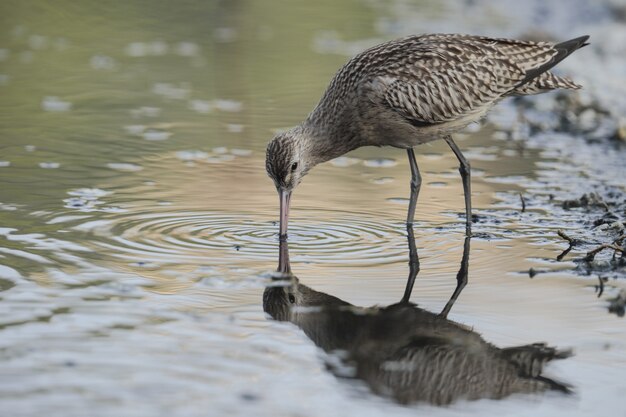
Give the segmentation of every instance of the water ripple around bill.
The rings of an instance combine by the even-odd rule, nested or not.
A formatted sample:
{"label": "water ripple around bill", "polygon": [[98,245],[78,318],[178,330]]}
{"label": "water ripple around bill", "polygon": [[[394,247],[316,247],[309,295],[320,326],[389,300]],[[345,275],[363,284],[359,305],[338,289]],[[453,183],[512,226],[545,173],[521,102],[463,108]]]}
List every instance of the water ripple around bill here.
{"label": "water ripple around bill", "polygon": [[[121,217],[106,223],[100,221],[84,223],[75,228],[98,235],[97,243],[111,250],[114,255],[143,262],[170,263],[200,259],[217,263],[232,262],[233,258],[224,255],[236,253],[248,259],[274,260],[277,255],[278,227],[275,221],[264,221],[249,215],[211,212],[160,212]],[[302,261],[310,263],[328,263],[336,265],[378,265],[398,262],[406,259],[406,244],[404,227],[399,224],[390,224],[365,215],[337,217],[336,213],[330,220],[293,218],[290,224],[290,246],[294,254],[293,261]]]}

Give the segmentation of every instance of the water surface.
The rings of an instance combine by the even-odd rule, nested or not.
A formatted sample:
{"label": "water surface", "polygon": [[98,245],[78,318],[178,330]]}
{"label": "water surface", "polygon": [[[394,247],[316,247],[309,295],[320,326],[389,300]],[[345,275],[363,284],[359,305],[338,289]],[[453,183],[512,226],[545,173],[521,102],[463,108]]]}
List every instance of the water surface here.
{"label": "water surface", "polygon": [[[275,132],[295,124],[311,110],[332,75],[348,56],[374,43],[410,32],[463,31],[519,36],[537,31],[563,39],[591,31],[613,52],[625,34],[610,16],[611,6],[579,1],[577,12],[565,11],[555,2],[531,2],[525,14],[495,6],[483,12],[442,2],[354,1],[341,2],[135,2],[113,6],[96,2],[3,2],[0,15],[0,368],[0,408],[15,416],[38,415],[62,416],[127,414],[180,416],[199,415],[413,415],[419,407],[430,414],[585,415],[614,411],[626,386],[623,381],[626,347],[622,319],[607,312],[608,299],[625,287],[623,279],[611,279],[597,298],[598,274],[576,275],[572,255],[560,263],[554,259],[567,246],[555,233],[562,227],[574,233],[584,210],[565,211],[550,203],[549,194],[572,199],[601,185],[624,190],[623,150],[560,135],[508,139],[518,110],[512,102],[503,103],[484,128],[459,134],[458,143],[473,164],[473,203],[479,216],[472,242],[469,282],[448,318],[471,327],[499,347],[543,341],[574,350],[576,356],[549,366],[548,375],[574,385],[575,395],[515,396],[501,401],[483,400],[435,410],[423,405],[404,407],[370,393],[366,387],[341,381],[325,370],[325,355],[294,325],[272,321],[262,310],[262,294],[278,261],[278,198],[264,170],[264,146]],[[401,299],[409,268],[405,225],[409,169],[403,150],[365,148],[315,169],[293,195],[290,228],[291,267],[304,284],[360,306],[393,304]],[[439,312],[455,287],[464,234],[462,189],[455,158],[442,142],[419,148],[417,158],[424,180],[417,210],[415,233],[422,267],[410,300],[430,311]],[[603,53],[589,47],[565,65],[593,90],[606,91],[610,76],[579,71],[586,58]],[[618,112],[623,102],[600,94]],[[519,193],[526,195],[527,210],[522,214]],[[528,269],[543,271],[531,280]]]}

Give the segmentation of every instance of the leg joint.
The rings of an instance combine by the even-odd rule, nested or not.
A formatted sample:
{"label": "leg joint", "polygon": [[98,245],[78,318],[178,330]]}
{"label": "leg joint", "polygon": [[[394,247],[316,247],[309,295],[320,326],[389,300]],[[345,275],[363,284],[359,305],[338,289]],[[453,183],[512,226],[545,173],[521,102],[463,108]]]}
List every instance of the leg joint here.
{"label": "leg joint", "polygon": [[471,168],[470,163],[466,160],[461,160],[460,162],[459,171],[461,175],[469,175],[471,172]]}

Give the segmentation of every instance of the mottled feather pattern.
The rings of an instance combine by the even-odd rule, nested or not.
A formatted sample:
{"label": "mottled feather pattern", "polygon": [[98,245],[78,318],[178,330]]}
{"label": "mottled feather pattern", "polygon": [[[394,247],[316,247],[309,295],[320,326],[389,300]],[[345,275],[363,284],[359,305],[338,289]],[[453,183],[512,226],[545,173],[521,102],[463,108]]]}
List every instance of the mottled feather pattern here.
{"label": "mottled feather pattern", "polygon": [[[276,140],[269,142],[266,152],[266,170],[269,176],[274,179],[284,179],[288,176],[290,163],[293,159],[293,147],[288,144],[289,138],[290,137],[282,135],[277,135]],[[283,184],[275,184],[278,186]]]}
{"label": "mottled feather pattern", "polygon": [[[355,56],[336,73],[316,107],[301,124],[275,137],[268,146],[266,162],[268,173],[278,189],[293,190],[312,167],[364,146],[390,146],[407,149],[442,138],[446,140],[460,161],[466,199],[466,209],[471,210],[469,199],[469,164],[450,136],[484,117],[499,100],[507,96],[536,94],[559,88],[576,89],[581,87],[566,78],[557,77],[548,71],[578,48],[585,46],[588,35],[557,43],[524,41],[456,34],[432,34],[407,37],[377,45]],[[414,203],[407,216],[412,217]],[[412,177],[418,169],[412,167]],[[465,219],[472,219],[468,211]]]}
{"label": "mottled feather pattern", "polygon": [[543,368],[546,363],[556,359],[563,359],[572,356],[572,350],[558,350],[543,343],[535,343],[533,344],[503,349],[502,353],[506,359],[517,367],[520,375],[528,377],[537,377],[543,372]]}
{"label": "mottled feather pattern", "polygon": [[512,91],[507,94],[510,95],[528,95],[539,94],[548,91],[560,88],[567,89],[576,90],[582,87],[566,77],[559,77],[549,72],[545,72],[530,82],[517,87]]}
{"label": "mottled feather pattern", "polygon": [[[341,126],[340,120],[366,92],[370,98],[379,99],[374,105],[386,106],[415,126],[450,122],[463,118],[472,121],[473,114],[478,119],[501,98],[510,95],[536,94],[557,88],[576,89],[580,87],[569,80],[545,72],[535,79],[527,80],[529,72],[549,64],[559,52],[552,43],[513,40],[478,36],[447,34],[429,34],[431,35],[412,36],[388,42],[371,48],[354,57],[337,73],[319,104],[309,117],[309,122]],[[378,91],[364,91],[364,85],[373,85]],[[343,125],[343,135],[348,133]]]}
{"label": "mottled feather pattern", "polygon": [[399,403],[427,402],[439,405],[447,405],[458,399],[501,398],[514,393],[530,393],[556,389],[563,392],[570,392],[566,385],[542,376],[543,367],[547,362],[568,357],[572,354],[540,343],[502,349],[484,340],[478,333],[464,326],[410,304],[396,304],[391,306],[365,308],[354,306],[334,296],[317,291],[293,279],[288,286],[266,287],[263,297],[263,309],[277,320],[287,320],[299,326],[319,347],[328,352],[341,352],[341,358],[355,371],[349,375],[364,380],[375,393],[394,398]]}

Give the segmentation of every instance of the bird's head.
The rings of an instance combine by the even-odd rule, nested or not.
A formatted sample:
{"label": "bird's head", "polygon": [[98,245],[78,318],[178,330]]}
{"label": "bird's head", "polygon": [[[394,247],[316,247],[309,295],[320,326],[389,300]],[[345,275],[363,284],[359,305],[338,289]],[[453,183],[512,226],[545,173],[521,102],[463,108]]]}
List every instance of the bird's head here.
{"label": "bird's head", "polygon": [[266,170],[278,190],[292,191],[301,181],[308,171],[307,162],[307,154],[306,137],[300,128],[295,128],[288,131],[282,132],[276,135],[270,142],[267,147],[266,156]]}
{"label": "bird's head", "polygon": [[280,220],[280,238],[286,238],[290,196],[292,191],[300,183],[302,179],[308,172],[311,166],[308,156],[307,136],[299,126],[288,131],[280,133],[273,138],[267,146],[266,157],[266,169],[269,176],[273,181],[280,196],[281,213]]}

